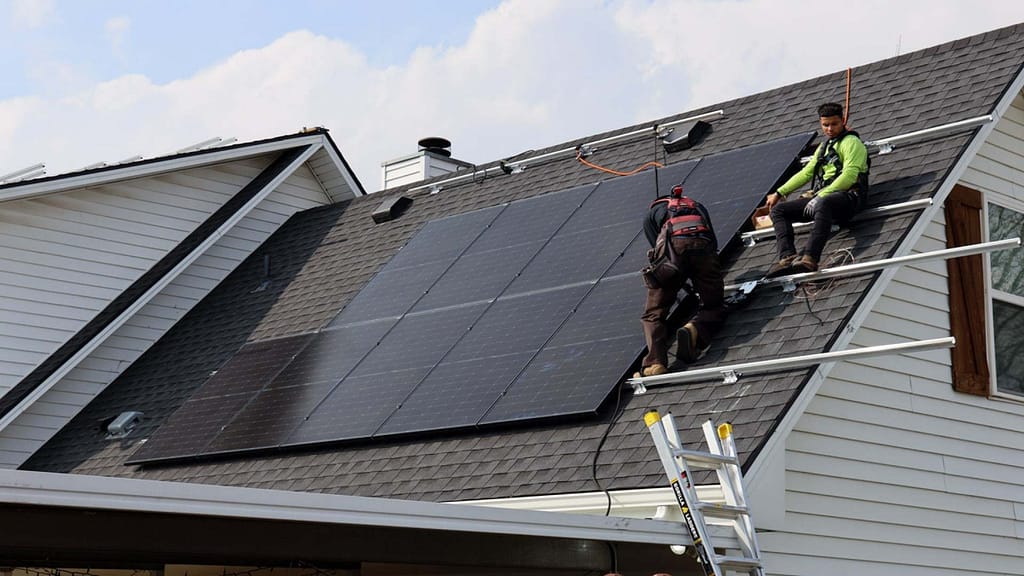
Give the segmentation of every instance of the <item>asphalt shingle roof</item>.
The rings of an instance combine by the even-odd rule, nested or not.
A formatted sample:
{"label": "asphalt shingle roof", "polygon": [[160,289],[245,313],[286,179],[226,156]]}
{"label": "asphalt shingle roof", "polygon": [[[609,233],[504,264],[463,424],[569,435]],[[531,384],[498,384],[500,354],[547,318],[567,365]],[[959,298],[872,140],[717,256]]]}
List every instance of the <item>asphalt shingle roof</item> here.
{"label": "asphalt shingle roof", "polygon": [[[593,182],[608,176],[575,162],[571,156],[530,164],[524,172],[447,185],[438,194],[392,190],[297,214],[177,325],[24,465],[26,469],[440,501],[596,491],[591,467],[597,455],[597,476],[603,487],[617,489],[663,486],[663,473],[641,417],[649,407],[674,412],[686,443],[701,441],[700,424],[710,416],[734,423],[740,453],[748,458],[764,444],[811,372],[803,370],[746,378],[732,385],[715,380],[652,389],[647,395],[613,394],[597,416],[485,431],[427,435],[423,437],[155,466],[125,466],[139,444],[106,440],[98,422],[125,410],[141,410],[146,418],[131,438],[147,438],[244,344],[314,331],[326,324],[427,220]],[[852,69],[851,125],[868,140],[897,135],[990,113],[1024,62],[1024,25],[1018,25]],[[811,299],[769,288],[759,292],[742,308],[734,310],[700,367],[824,351],[844,326],[876,277],[860,276],[838,280]],[[690,150],[667,155],[648,135],[603,146],[588,160],[616,170],[629,170],[651,160],[672,163],[816,129],[815,107],[824,100],[842,101],[847,83],[844,71],[656,121],[660,124],[716,109],[726,110],[704,142]],[[934,196],[970,140],[970,132],[898,148],[894,153],[873,157],[871,206]],[[917,216],[905,214],[861,222],[836,234],[826,247],[826,255],[845,248],[858,260],[880,259],[894,252]],[[727,255],[727,283],[760,276],[775,257],[773,240],[750,247],[738,246]],[[413,204],[399,219],[375,225],[370,216],[382,201],[399,193],[413,197]],[[538,154],[652,126],[647,123],[556,145]],[[258,292],[266,256],[270,258],[272,284]]]}

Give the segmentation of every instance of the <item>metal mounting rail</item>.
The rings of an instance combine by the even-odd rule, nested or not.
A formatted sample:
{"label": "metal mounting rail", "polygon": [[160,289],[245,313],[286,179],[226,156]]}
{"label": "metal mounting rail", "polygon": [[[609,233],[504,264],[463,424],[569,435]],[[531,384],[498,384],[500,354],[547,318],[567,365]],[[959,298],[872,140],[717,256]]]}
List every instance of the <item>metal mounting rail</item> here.
{"label": "metal mounting rail", "polygon": [[[850,222],[858,222],[876,217],[913,211],[927,207],[933,204],[933,200],[928,198],[881,206],[859,212]],[[742,233],[740,237],[744,245],[749,247],[755,245],[758,240],[774,237],[775,233],[774,228],[770,227]],[[813,222],[799,222],[792,225],[794,232],[798,232],[813,225]],[[837,230],[840,226],[833,226],[833,230]]]}
{"label": "metal mounting rail", "polygon": [[634,390],[634,394],[644,394],[649,387],[706,380],[716,376],[722,378],[724,383],[736,383],[741,376],[787,370],[847,359],[871,357],[904,352],[916,352],[955,346],[955,337],[947,337],[934,339],[812,354],[785,358],[751,362],[650,376],[629,378],[627,382]]}
{"label": "metal mounting rail", "polygon": [[775,284],[792,285],[801,282],[812,281],[835,277],[849,276],[873,272],[890,267],[931,260],[942,260],[1001,250],[1021,247],[1021,238],[1014,238],[962,246],[958,247],[891,258],[822,269],[816,272],[802,273],[779,277],[754,280],[748,282],[728,285],[723,289],[727,292],[737,290],[751,291],[755,287]]}
{"label": "metal mounting rail", "polygon": [[409,188],[408,192],[429,189],[433,192],[441,189],[443,185],[450,184],[468,179],[485,177],[489,174],[497,172],[504,172],[508,173],[521,171],[529,163],[533,163],[553,157],[585,150],[593,151],[594,146],[618,141],[645,134],[659,135],[660,130],[685,123],[725,115],[722,109],[661,124],[655,124],[650,127],[629,132],[585,143],[577,147],[570,147],[490,167],[478,172],[476,171],[442,180]]}
{"label": "metal mounting rail", "polygon": [[872,152],[877,150],[877,154],[886,154],[892,152],[899,144],[929,137],[936,137],[954,132],[973,128],[993,121],[994,117],[990,115],[984,115],[912,132],[900,135],[864,142],[865,146]]}

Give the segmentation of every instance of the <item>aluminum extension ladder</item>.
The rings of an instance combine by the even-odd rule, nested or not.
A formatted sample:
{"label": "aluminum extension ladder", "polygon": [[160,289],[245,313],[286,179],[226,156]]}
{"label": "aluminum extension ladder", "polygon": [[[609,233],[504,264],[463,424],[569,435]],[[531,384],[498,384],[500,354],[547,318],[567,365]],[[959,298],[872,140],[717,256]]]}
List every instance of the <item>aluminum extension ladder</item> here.
{"label": "aluminum extension ladder", "polygon": [[[650,431],[693,542],[697,558],[706,576],[723,576],[732,573],[765,576],[753,525],[744,493],[741,471],[730,424],[715,425],[709,420],[702,425],[710,452],[683,449],[671,413],[661,417],[656,410],[645,413],[644,420]],[[734,528],[740,555],[721,555],[716,553],[704,516],[719,519]],[[690,481],[692,470],[715,470],[725,499],[725,504],[701,501]]]}

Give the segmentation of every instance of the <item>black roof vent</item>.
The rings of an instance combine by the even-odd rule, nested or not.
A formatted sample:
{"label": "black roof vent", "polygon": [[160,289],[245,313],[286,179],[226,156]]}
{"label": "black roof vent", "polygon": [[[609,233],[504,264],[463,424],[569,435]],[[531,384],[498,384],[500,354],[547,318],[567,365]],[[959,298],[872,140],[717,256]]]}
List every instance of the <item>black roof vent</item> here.
{"label": "black roof vent", "polygon": [[663,144],[666,152],[671,153],[686,150],[700,143],[712,128],[711,124],[700,120],[684,123],[676,126],[664,137]]}
{"label": "black roof vent", "polygon": [[412,203],[412,199],[404,196],[395,196],[384,201],[372,212],[372,217],[375,223],[383,223],[394,219],[400,216],[408,207]]}
{"label": "black roof vent", "polygon": [[421,151],[429,152],[446,157],[451,157],[451,142],[445,138],[439,137],[427,137],[417,141]]}

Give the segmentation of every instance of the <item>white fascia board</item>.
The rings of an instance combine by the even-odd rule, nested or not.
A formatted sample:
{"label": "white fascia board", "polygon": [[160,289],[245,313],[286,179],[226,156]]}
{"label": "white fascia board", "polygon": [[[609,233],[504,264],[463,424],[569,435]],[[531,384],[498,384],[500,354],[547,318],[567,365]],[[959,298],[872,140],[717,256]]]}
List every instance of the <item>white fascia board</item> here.
{"label": "white fascia board", "polygon": [[107,339],[156,296],[259,204],[322,146],[322,140],[314,140],[312,144],[260,190],[152,286],[73,355],[14,407],[0,418],[0,433],[44,394],[54,386]]}
{"label": "white fascia board", "polygon": [[343,525],[390,527],[495,534],[505,534],[670,545],[691,543],[685,527],[677,522],[492,508],[488,507],[263,489],[14,470],[0,470],[0,503],[115,511],[140,512],[304,522]]}
{"label": "white fascia board", "polygon": [[[212,149],[201,153],[178,157],[171,157],[161,161],[150,161],[127,165],[122,168],[108,169],[93,173],[77,175],[71,174],[43,182],[29,182],[0,190],[0,203],[8,201],[63,192],[68,190],[102,185],[115,182],[193,168],[247,158],[277,151],[311,145],[323,145],[328,142],[323,134],[312,134],[306,137],[290,138],[246,146],[235,147],[230,149]],[[337,157],[336,161],[341,168],[345,165]],[[342,170],[346,178],[350,178],[346,170]]]}
{"label": "white fascia board", "polygon": [[[923,211],[895,253],[895,257],[907,255],[918,242],[926,229],[944,206],[945,199],[960,179],[1011,104],[1024,87],[1024,69],[1021,70],[993,111],[994,121],[982,125],[946,178],[940,185],[933,198],[933,203]],[[767,460],[780,449],[784,449],[785,441],[827,377],[835,363],[826,363],[817,368],[800,394],[786,413],[753,462],[749,465],[745,476],[748,484],[753,483],[761,470],[769,467]],[[855,312],[847,326],[833,344],[832,350],[845,350],[861,325],[870,313],[899,269],[890,268],[883,271]]]}
{"label": "white fascia board", "polygon": [[[362,187],[357,181],[354,175],[343,158],[339,154],[336,146],[328,134],[321,134],[320,136],[323,141],[322,149],[331,159],[346,182],[350,190],[352,197],[358,197],[366,194]],[[335,196],[329,191],[326,191],[335,203],[343,199]]]}

